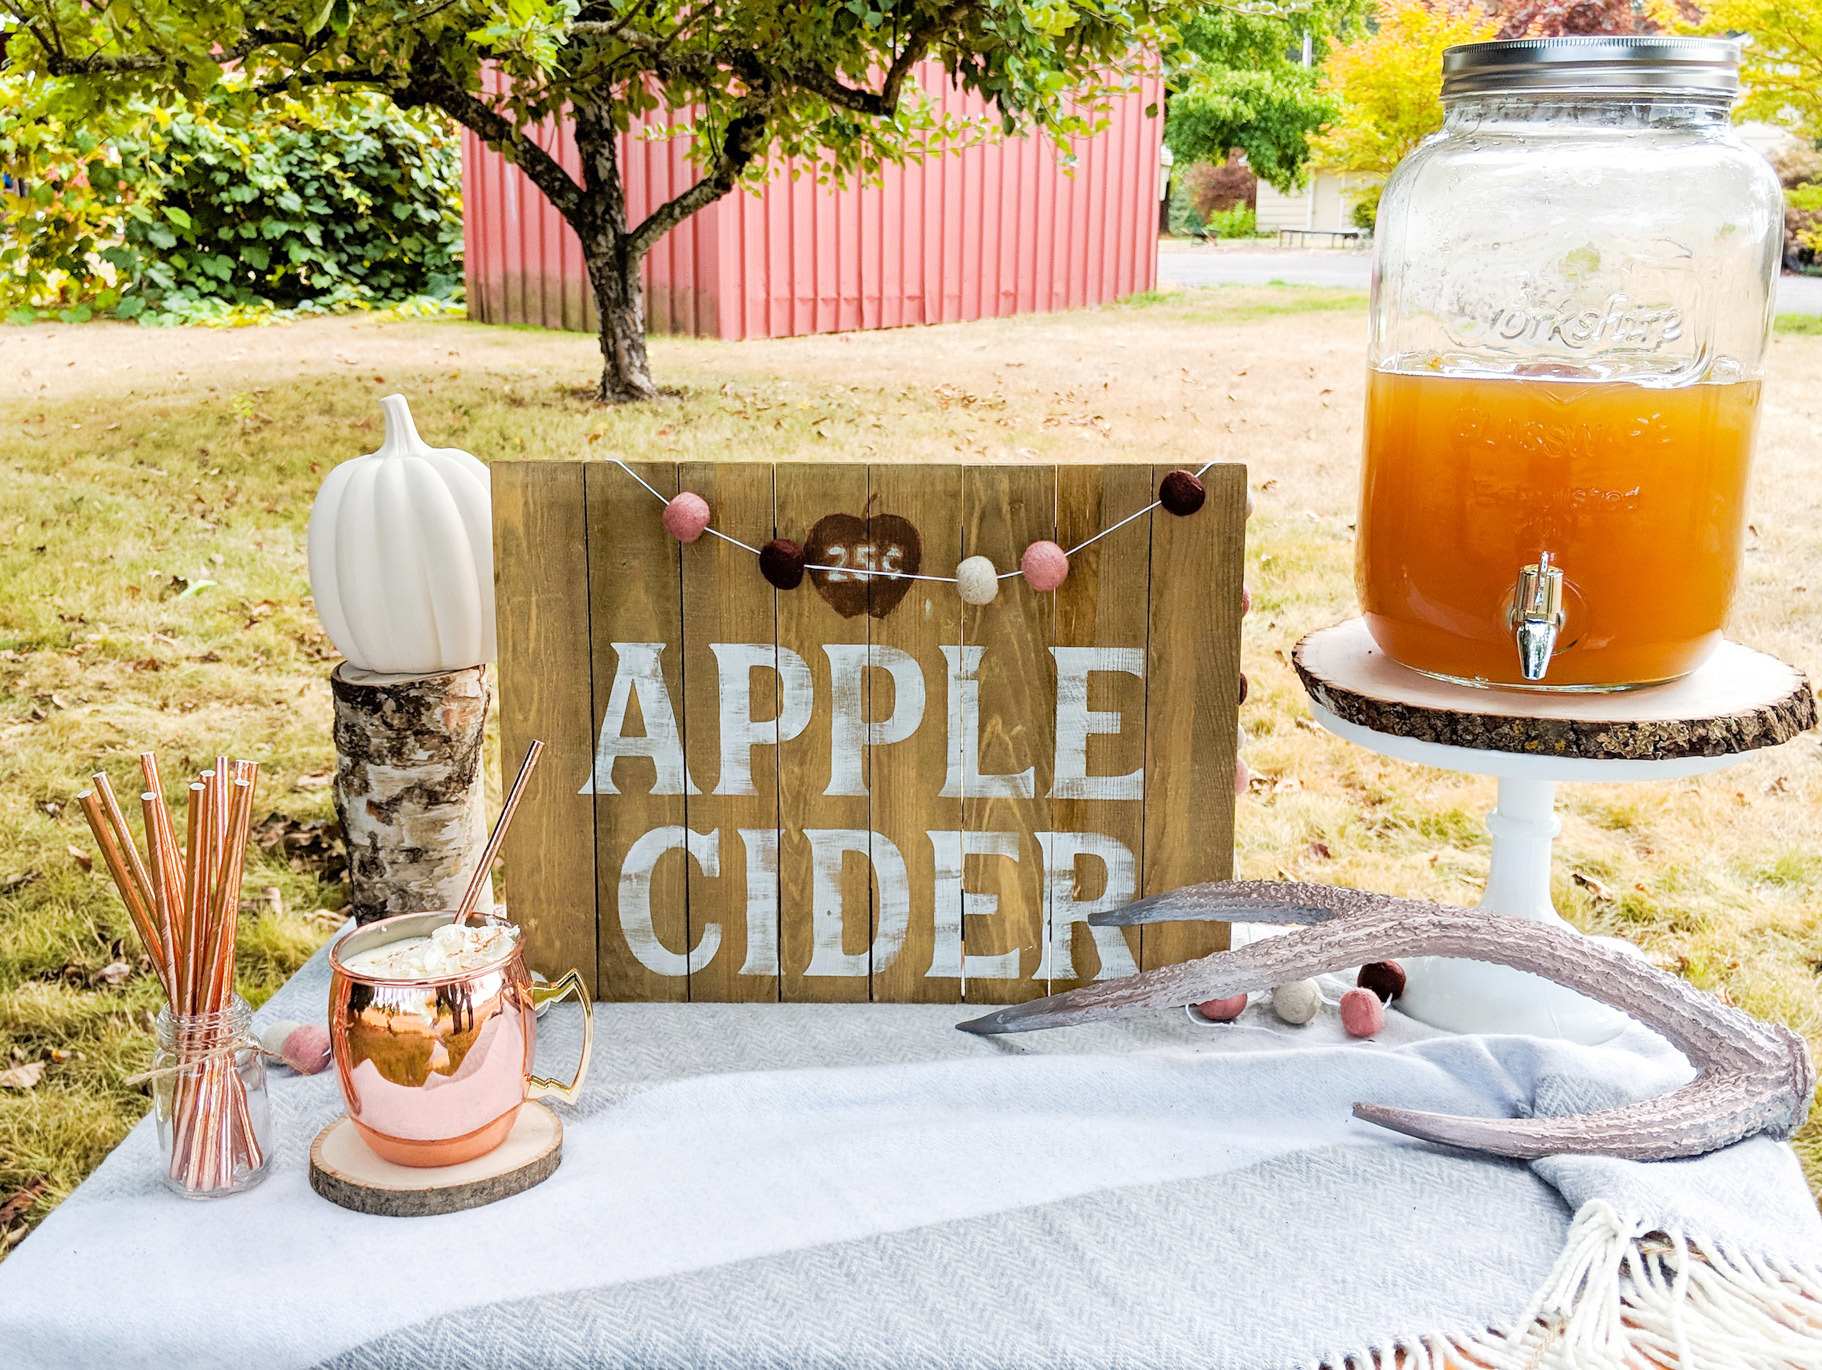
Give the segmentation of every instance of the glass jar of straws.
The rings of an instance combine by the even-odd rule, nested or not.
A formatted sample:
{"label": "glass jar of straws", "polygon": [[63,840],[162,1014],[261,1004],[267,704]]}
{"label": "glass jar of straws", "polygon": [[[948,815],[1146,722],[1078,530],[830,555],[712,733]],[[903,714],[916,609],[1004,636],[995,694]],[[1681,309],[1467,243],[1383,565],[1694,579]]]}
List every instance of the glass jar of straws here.
{"label": "glass jar of straws", "polygon": [[164,1183],[184,1197],[213,1197],[247,1190],[265,1177],[271,1160],[271,1122],[264,1058],[250,1034],[251,1006],[236,993],[220,1011],[176,1015],[167,1003],[157,1016],[152,1088]]}

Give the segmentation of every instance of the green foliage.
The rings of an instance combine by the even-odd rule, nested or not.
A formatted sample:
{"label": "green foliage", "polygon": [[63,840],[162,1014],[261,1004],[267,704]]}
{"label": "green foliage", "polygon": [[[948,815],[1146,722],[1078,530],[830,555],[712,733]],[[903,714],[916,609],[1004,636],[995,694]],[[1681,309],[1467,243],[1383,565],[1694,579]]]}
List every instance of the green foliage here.
{"label": "green foliage", "polygon": [[1744,94],[1736,113],[1742,118],[1761,119],[1791,126],[1808,139],[1822,142],[1822,0],[1707,0],[1701,32],[1739,34],[1746,38],[1739,67]]}
{"label": "green foliage", "polygon": [[1318,164],[1340,170],[1389,173],[1422,139],[1441,127],[1441,57],[1446,47],[1494,38],[1501,22],[1474,0],[1377,0],[1374,32],[1330,55],[1320,88],[1339,105],[1340,115],[1311,140],[1311,151]]}
{"label": "green foliage", "polygon": [[1366,0],[1315,0],[1305,8],[1265,11],[1208,7],[1182,26],[1182,74],[1172,88],[1165,138],[1180,162],[1221,161],[1233,147],[1241,149],[1258,177],[1285,191],[1293,191],[1305,181],[1309,136],[1339,113],[1335,100],[1319,86],[1318,69],[1301,65],[1301,50],[1305,33],[1311,35],[1313,53],[1358,28],[1367,7]]}
{"label": "green foliage", "polygon": [[11,183],[0,188],[0,315],[26,322],[42,313],[69,322],[84,322],[94,311],[112,309],[119,299],[110,268],[99,268],[101,250],[119,237],[119,208],[110,197],[95,193],[89,182],[89,167],[105,165],[110,124],[100,120],[68,128],[46,111],[44,84],[0,70],[0,167]]}
{"label": "green foliage", "polygon": [[1255,209],[1242,205],[1227,210],[1215,211],[1208,215],[1204,227],[1209,236],[1223,238],[1248,238],[1258,236]]}
{"label": "green foliage", "polygon": [[1350,212],[1350,217],[1353,225],[1369,233],[1375,231],[1377,212],[1383,191],[1383,182],[1369,186],[1356,197]]}
{"label": "green foliage", "polygon": [[104,254],[131,285],[119,313],[141,300],[147,310],[181,319],[265,309],[290,310],[451,296],[461,284],[459,156],[445,124],[420,112],[402,113],[369,96],[333,110],[319,102],[285,102],[242,130],[186,111],[167,122],[149,118],[144,137],[122,144],[113,185],[125,208],[123,244]]}
{"label": "green foliage", "polygon": [[[48,313],[76,322],[102,311],[147,322],[237,322],[273,313],[448,299],[460,289],[459,157],[445,122],[429,114],[400,112],[372,95],[342,101],[288,100],[254,110],[244,124],[192,109],[169,112],[141,101],[115,108],[105,141],[89,126],[73,128],[49,115],[39,82],[30,144],[15,135],[8,150],[31,194],[0,205],[7,232],[0,256],[0,305],[21,320]],[[19,95],[27,83],[14,81],[0,90]]]}

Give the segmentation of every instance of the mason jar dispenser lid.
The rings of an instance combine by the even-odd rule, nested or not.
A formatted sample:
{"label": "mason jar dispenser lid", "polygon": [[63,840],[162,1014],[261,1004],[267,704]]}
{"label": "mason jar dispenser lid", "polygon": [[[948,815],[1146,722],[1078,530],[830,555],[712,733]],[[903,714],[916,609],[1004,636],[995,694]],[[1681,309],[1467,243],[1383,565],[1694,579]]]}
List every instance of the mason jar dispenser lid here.
{"label": "mason jar dispenser lid", "polygon": [[1723,38],[1634,35],[1549,37],[1489,41],[1450,47],[1443,55],[1442,98],[1523,92],[1679,94],[1734,97],[1738,92],[1739,40]]}

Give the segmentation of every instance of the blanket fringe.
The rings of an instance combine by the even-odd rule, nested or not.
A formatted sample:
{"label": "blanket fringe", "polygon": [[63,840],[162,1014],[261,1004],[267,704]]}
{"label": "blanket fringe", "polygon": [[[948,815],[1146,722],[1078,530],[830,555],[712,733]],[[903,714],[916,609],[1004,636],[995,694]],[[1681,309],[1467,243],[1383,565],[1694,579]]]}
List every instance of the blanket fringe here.
{"label": "blanket fringe", "polygon": [[1607,1203],[1595,1199],[1576,1214],[1564,1252],[1529,1307],[1509,1328],[1493,1329],[1472,1338],[1425,1336],[1399,1342],[1395,1347],[1330,1358],[1332,1370],[1692,1370],[1822,1370],[1822,1270],[1726,1250],[1719,1245],[1625,1221]]}

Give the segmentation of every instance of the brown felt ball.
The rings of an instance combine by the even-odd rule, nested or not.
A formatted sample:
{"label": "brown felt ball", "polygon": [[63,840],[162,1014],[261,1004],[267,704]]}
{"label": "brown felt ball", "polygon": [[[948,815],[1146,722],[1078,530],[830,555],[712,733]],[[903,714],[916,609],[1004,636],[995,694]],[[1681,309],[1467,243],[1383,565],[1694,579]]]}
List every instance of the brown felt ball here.
{"label": "brown felt ball", "polygon": [[1193,474],[1185,470],[1176,470],[1167,474],[1160,483],[1158,494],[1159,503],[1172,515],[1185,516],[1193,514],[1202,507],[1206,499],[1206,489],[1202,482]]}
{"label": "brown felt ball", "polygon": [[773,539],[759,550],[759,567],[764,578],[776,588],[789,591],[798,588],[805,575],[806,557],[802,547],[787,539]]}
{"label": "brown felt ball", "polygon": [[1238,678],[1238,703],[1243,704],[1247,701],[1249,685],[1247,677],[1243,671]]}
{"label": "brown felt ball", "polygon": [[1389,960],[1362,965],[1357,977],[1357,987],[1370,990],[1383,1002],[1389,1002],[1403,995],[1406,985],[1406,972],[1398,962]]}

